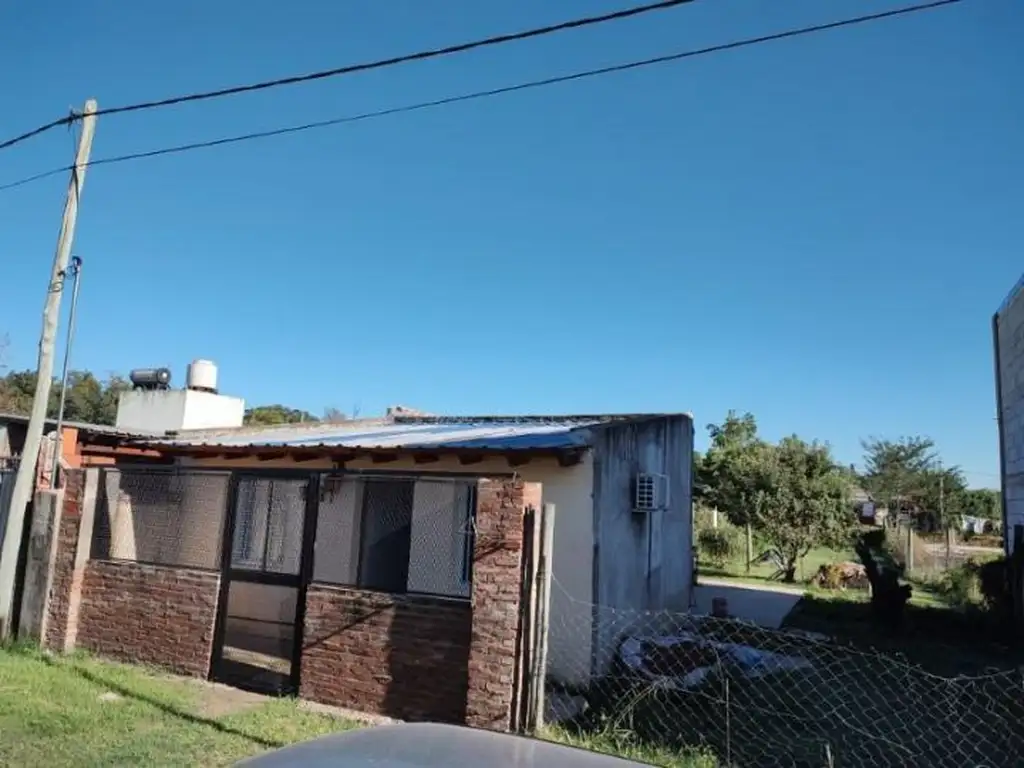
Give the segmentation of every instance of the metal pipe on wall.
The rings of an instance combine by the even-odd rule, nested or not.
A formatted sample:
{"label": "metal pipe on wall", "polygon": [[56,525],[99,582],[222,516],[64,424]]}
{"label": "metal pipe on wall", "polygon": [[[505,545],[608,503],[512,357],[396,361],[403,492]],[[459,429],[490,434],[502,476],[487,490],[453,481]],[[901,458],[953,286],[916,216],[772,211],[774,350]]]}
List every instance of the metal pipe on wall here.
{"label": "metal pipe on wall", "polygon": [[62,449],[62,432],[68,380],[70,355],[74,338],[82,261],[80,257],[73,255],[64,276],[66,280],[70,276],[73,280],[73,284],[65,348],[63,359],[60,395],[56,423],[50,478],[51,488],[56,488],[58,484],[58,474]]}

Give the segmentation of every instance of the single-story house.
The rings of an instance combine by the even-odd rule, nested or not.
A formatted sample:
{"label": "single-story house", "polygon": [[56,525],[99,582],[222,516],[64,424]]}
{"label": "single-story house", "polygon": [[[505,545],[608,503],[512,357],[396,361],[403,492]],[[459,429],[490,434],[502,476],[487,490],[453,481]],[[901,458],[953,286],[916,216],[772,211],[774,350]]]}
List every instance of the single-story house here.
{"label": "single-story house", "polygon": [[[66,497],[53,534],[72,550],[56,563],[71,570],[55,583],[70,585],[67,599],[51,588],[46,627],[36,628],[54,647],[78,646],[234,683],[293,690],[310,699],[412,719],[443,719],[501,726],[521,661],[523,596],[530,588],[526,566],[529,534],[521,522],[547,503],[555,506],[547,644],[547,680],[577,687],[606,672],[632,613],[691,606],[693,582],[691,495],[693,423],[689,414],[433,417],[397,410],[383,418],[331,423],[167,429],[169,408],[141,409],[138,402],[182,397],[185,389],[125,393],[117,429],[77,448],[84,472],[68,472]],[[205,421],[215,420],[216,390],[197,391]],[[240,421],[238,402],[232,397],[226,421]],[[149,412],[158,414],[164,434],[145,421]],[[615,622],[600,619],[602,609],[619,612]]]}

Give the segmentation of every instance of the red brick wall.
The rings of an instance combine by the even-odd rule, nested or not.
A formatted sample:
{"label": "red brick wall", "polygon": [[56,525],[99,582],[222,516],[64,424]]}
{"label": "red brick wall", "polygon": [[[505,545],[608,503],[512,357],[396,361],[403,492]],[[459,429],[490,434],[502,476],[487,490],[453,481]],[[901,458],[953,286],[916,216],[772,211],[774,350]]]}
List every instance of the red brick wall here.
{"label": "red brick wall", "polygon": [[75,578],[75,561],[80,523],[80,510],[85,484],[85,474],[81,471],[69,471],[65,478],[63,509],[58,512],[60,516],[56,526],[57,543],[44,630],[43,643],[45,647],[59,651],[70,650],[68,644],[70,607],[81,586],[80,579]]}
{"label": "red brick wall", "polygon": [[210,572],[123,562],[89,561],[85,570],[77,631],[77,646],[113,658],[128,662],[153,664],[187,675],[206,677],[210,668],[220,575]]}
{"label": "red brick wall", "polygon": [[501,730],[509,728],[512,707],[521,574],[522,516],[525,502],[539,498],[538,488],[508,479],[481,480],[478,487],[472,598],[470,603],[414,596],[400,596],[315,584],[308,590],[301,675],[300,697],[408,720],[448,721]]}
{"label": "red brick wall", "polygon": [[462,723],[465,719],[469,650],[471,639],[471,610],[468,602],[415,596],[392,595],[324,585],[313,585],[308,589],[302,662],[300,697],[401,719]]}
{"label": "red brick wall", "polygon": [[539,496],[536,484],[525,484],[519,480],[479,480],[477,495],[477,509],[472,588],[473,620],[473,635],[470,652],[470,675],[466,719],[468,725],[506,731],[510,725],[516,655],[516,638],[519,627],[519,608],[522,571],[523,514],[525,503]]}

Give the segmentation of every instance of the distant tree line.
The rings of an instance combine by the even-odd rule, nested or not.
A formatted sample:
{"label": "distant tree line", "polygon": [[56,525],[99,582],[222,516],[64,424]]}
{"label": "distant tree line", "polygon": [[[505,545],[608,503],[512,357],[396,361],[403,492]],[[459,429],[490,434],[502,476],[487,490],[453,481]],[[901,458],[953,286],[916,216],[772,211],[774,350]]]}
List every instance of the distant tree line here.
{"label": "distant tree line", "polygon": [[[110,375],[101,380],[89,371],[71,371],[68,378],[68,389],[63,417],[67,420],[107,425],[113,425],[116,418],[118,400],[120,393],[132,387],[126,378],[116,375]],[[31,411],[38,377],[34,371],[14,371],[0,378],[0,412],[28,415]],[[47,408],[47,415],[52,418],[57,417],[62,383],[56,379],[51,387]]]}
{"label": "distant tree line", "polygon": [[705,507],[717,509],[735,526],[740,526],[771,546],[781,560],[784,581],[794,581],[798,563],[813,547],[848,547],[858,522],[854,502],[855,490],[865,491],[878,507],[885,507],[891,515],[905,515],[921,530],[942,530],[958,526],[965,515],[998,521],[1000,514],[999,492],[991,489],[968,489],[962,469],[942,463],[933,441],[920,436],[895,440],[869,439],[863,441],[863,470],[836,463],[827,444],[789,436],[774,444],[759,436],[755,416],[730,411],[722,423],[707,425],[711,445],[703,455],[695,456],[694,473],[695,500]]}
{"label": "distant tree line", "polygon": [[[68,389],[64,412],[64,420],[103,425],[115,425],[119,395],[132,387],[127,378],[112,373],[101,379],[89,371],[71,371],[68,378]],[[0,377],[0,413],[27,415],[31,412],[37,380],[35,371],[14,371]],[[246,409],[245,424],[268,425],[308,422],[333,422],[346,420],[345,414],[334,408],[326,408],[322,417],[318,417],[304,410],[274,404]],[[62,382],[54,379],[48,402],[47,415],[51,418],[57,418]]]}
{"label": "distant tree line", "polygon": [[245,411],[244,423],[248,425],[273,425],[299,423],[314,423],[321,422],[326,423],[346,421],[348,417],[338,409],[332,408],[325,409],[323,416],[318,417],[307,411],[291,408],[278,404],[258,406]]}

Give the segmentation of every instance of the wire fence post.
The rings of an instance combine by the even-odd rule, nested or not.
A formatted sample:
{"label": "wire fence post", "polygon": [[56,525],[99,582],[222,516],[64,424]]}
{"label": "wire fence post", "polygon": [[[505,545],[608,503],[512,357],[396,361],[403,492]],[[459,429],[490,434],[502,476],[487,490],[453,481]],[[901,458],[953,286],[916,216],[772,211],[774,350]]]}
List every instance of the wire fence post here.
{"label": "wire fence post", "polygon": [[551,557],[553,541],[556,505],[549,503],[542,504],[539,544],[536,560],[537,565],[536,586],[534,592],[536,596],[536,609],[534,613],[536,620],[535,646],[531,693],[530,720],[528,724],[533,733],[537,733],[543,728],[545,716],[545,693],[549,624],[549,611],[551,588]]}

